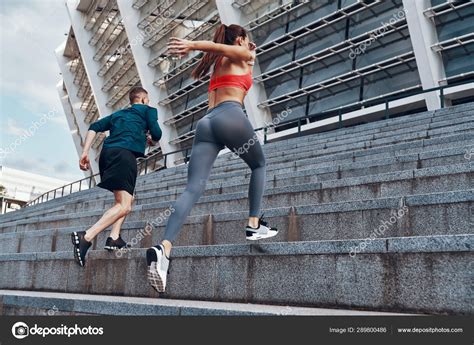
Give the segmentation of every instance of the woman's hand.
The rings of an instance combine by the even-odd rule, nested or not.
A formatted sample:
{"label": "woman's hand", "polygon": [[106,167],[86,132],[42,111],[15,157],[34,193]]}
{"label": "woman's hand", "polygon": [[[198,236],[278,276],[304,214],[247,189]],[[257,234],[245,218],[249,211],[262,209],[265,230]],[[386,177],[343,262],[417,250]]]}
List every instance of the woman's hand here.
{"label": "woman's hand", "polygon": [[249,48],[252,52],[253,51],[256,49],[256,44],[253,42],[249,42]]}
{"label": "woman's hand", "polygon": [[179,57],[180,58],[186,56],[189,52],[193,50],[193,42],[191,41],[175,37],[171,37],[170,41],[168,44],[168,53],[171,55],[175,55]]}
{"label": "woman's hand", "polygon": [[81,170],[85,171],[89,170],[90,166],[90,161],[87,152],[83,152],[81,156],[79,161],[79,165]]}

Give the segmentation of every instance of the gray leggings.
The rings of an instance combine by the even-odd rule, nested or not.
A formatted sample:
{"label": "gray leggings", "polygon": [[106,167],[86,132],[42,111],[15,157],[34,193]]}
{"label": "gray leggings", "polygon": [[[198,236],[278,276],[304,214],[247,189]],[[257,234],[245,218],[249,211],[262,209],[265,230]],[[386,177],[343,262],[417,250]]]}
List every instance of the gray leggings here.
{"label": "gray leggings", "polygon": [[175,202],[174,211],[170,216],[165,231],[164,239],[173,242],[176,238],[184,221],[189,214],[192,207],[203,193],[214,162],[219,152],[226,146],[246,162],[251,170],[251,175],[248,193],[250,210],[249,217],[258,217],[265,184],[266,173],[264,153],[252,126],[243,111],[241,104],[236,101],[224,101],[208,111],[204,117],[198,121],[189,162],[188,170],[187,185],[185,190]]}

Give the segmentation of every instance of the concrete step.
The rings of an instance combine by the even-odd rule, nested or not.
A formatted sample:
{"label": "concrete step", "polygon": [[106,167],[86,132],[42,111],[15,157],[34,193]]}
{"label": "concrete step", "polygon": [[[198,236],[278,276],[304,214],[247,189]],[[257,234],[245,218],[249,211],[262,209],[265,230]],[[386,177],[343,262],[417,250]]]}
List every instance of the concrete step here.
{"label": "concrete step", "polygon": [[[159,174],[163,180],[165,176],[174,176],[175,178],[179,178],[179,177],[177,173],[180,170],[183,178],[187,172],[187,167],[183,165],[175,168],[166,170],[164,171],[160,171]],[[213,173],[219,173],[220,169],[221,169],[218,165],[219,160],[223,160],[220,158],[225,158],[226,155],[222,155],[224,156],[219,157],[217,161],[213,170]],[[247,166],[241,162],[240,159],[235,159],[233,160],[237,160],[237,164],[241,164],[240,165],[244,170]],[[268,148],[273,147],[271,146],[275,144],[269,144],[264,146],[265,151]],[[228,166],[224,166],[222,169],[228,171],[232,168]],[[4,219],[8,219],[9,215],[5,215],[2,217],[0,217],[0,220]],[[147,181],[147,177],[144,176],[143,178],[139,178],[139,182],[140,180]],[[37,211],[41,209],[38,207],[42,205],[38,205],[33,207],[37,209]],[[459,121],[464,120],[463,118],[460,118],[455,121]],[[443,121],[448,124],[453,124],[448,121]],[[284,152],[286,152],[286,149],[285,150],[279,149],[279,151]],[[303,138],[297,138],[297,140],[303,139],[306,137],[301,137]],[[82,192],[81,194],[90,194],[86,192]],[[281,145],[279,141],[278,143],[274,143],[280,145]],[[449,116],[456,116],[456,114],[455,114]],[[322,136],[320,135],[322,134],[318,134],[317,136]],[[151,176],[156,174],[152,174],[148,176]],[[32,207],[27,208],[31,210]],[[274,164],[273,167],[277,168]],[[294,141],[296,139],[290,139]],[[232,156],[230,153],[228,156]],[[371,125],[373,124],[369,124],[367,125]],[[312,135],[315,137],[316,135]],[[80,193],[75,193],[78,194]]]}
{"label": "concrete step", "polygon": [[[472,314],[472,305],[470,300],[473,235],[445,235],[398,238],[375,238],[359,253],[350,256],[351,249],[362,245],[358,240],[244,244],[208,246],[176,247],[173,253],[165,298],[236,303],[278,304],[322,308],[363,309],[377,311],[440,314]],[[0,289],[48,291],[141,297],[159,296],[149,287],[146,277],[145,249],[131,249],[121,257],[104,251],[90,251],[86,268],[79,267],[73,260],[71,251],[51,253],[0,254]]]}
{"label": "concrete step", "polygon": [[[377,173],[377,166],[374,173],[367,168],[367,174],[339,179],[335,175],[333,180],[320,179],[318,175],[311,175],[309,170],[308,175],[274,179],[267,183],[262,206],[264,209],[278,207],[282,205],[298,205],[310,203],[326,203],[352,200],[375,199],[387,196],[399,196],[428,193],[434,190],[439,192],[468,189],[472,188],[472,181],[474,169],[474,163],[462,163],[456,165],[418,169]],[[243,183],[235,183],[229,186],[216,186],[201,197],[196,205],[219,202],[219,205],[212,205],[212,211],[242,210],[247,209],[248,181]],[[184,188],[139,194],[134,207],[152,205],[167,207],[183,192]],[[113,200],[101,200],[99,201],[65,206],[64,213],[71,214],[107,209],[113,205]],[[209,207],[204,205],[202,209],[197,206],[191,211],[191,215],[203,214],[209,211]],[[226,207],[225,203],[239,198],[242,202],[235,205],[231,201]]]}
{"label": "concrete step", "polygon": [[[321,204],[313,204],[265,209],[265,217],[269,224],[279,229],[279,234],[273,238],[274,242],[361,239],[370,237],[374,232],[393,237],[473,233],[471,216],[474,198],[474,189],[466,191],[457,191],[399,197],[392,197]],[[244,228],[246,224],[247,211],[216,213],[187,217],[174,246],[229,244],[246,243]],[[51,252],[68,250],[71,246],[69,234],[73,231],[85,230],[88,224],[97,221],[99,214],[94,217],[72,220],[67,224],[41,229],[34,229],[35,223],[25,224],[14,232],[0,234],[0,248],[3,253]],[[141,216],[127,219],[122,230],[122,237],[136,248],[150,246],[159,242],[163,237],[168,214],[158,213],[151,209]],[[109,232],[104,230],[94,242],[93,248],[102,249]],[[153,229],[146,227],[146,221],[153,222]]]}
{"label": "concrete step", "polygon": [[[459,147],[447,148],[440,150],[416,152],[400,156],[398,152],[378,152],[374,159],[370,156],[362,156],[344,155],[341,160],[333,160],[319,157],[296,161],[285,165],[277,165],[268,167],[267,174],[267,179],[277,186],[275,174],[287,173],[285,177],[294,176],[299,183],[308,182],[307,179],[299,179],[301,171],[304,174],[313,169],[320,180],[357,176],[364,173],[364,169],[356,169],[366,166],[370,169],[373,163],[373,172],[387,172],[389,168],[414,168],[415,162],[417,167],[430,167],[440,165],[448,165],[466,162],[465,155],[466,150],[471,150],[474,146],[474,141],[461,144]],[[109,192],[97,188],[92,191],[80,192],[75,196],[70,196],[43,204],[31,208],[32,216],[51,213],[64,214],[64,205],[68,205],[68,209],[80,209],[82,203],[98,203],[104,208],[103,199],[110,203],[114,200]],[[242,185],[248,185],[250,172],[243,173],[239,172],[230,172],[217,175],[213,173],[208,183],[206,194],[215,194],[208,191],[215,187],[220,191],[226,184],[240,180]],[[176,187],[185,186],[187,180],[178,178],[176,182],[172,181],[164,181],[153,183],[148,180],[139,179],[137,183],[137,195],[139,199],[142,192],[159,190],[168,193],[168,189],[177,194]],[[395,166],[374,167],[383,162],[391,163],[396,162]],[[12,214],[9,218],[0,216],[0,223],[6,223],[10,219],[14,219]],[[28,218],[29,214],[23,210],[19,210],[23,218]],[[347,174],[343,171],[347,168]],[[448,157],[454,154],[457,156]]]}
{"label": "concrete step", "polygon": [[341,141],[352,141],[360,137],[367,138],[364,140],[370,140],[386,138],[394,135],[398,135],[418,131],[434,131],[434,135],[440,131],[446,132],[445,126],[448,130],[454,126],[466,124],[472,121],[474,115],[474,111],[467,114],[455,114],[441,118],[434,118],[430,117],[410,119],[398,118],[393,121],[397,122],[377,122],[364,125],[355,126],[343,131],[337,130],[330,131],[273,142],[268,143],[266,150],[267,155],[283,147],[294,148],[301,146],[305,146],[309,144],[334,143]]}
{"label": "concrete step", "polygon": [[[354,125],[347,127],[332,129],[328,131],[317,133],[319,135],[323,135],[327,137],[353,134],[357,132],[366,132],[373,129],[382,129],[392,127],[395,129],[402,128],[407,124],[411,126],[418,124],[427,123],[423,121],[429,120],[429,122],[437,122],[449,120],[454,120],[460,117],[472,115],[474,112],[474,107],[471,102],[470,107],[462,108],[456,106],[448,108],[441,112],[426,111],[415,114],[411,114],[407,116],[403,116],[387,119],[382,119]],[[297,137],[290,138],[286,137],[272,143],[285,141],[290,142]],[[306,136],[309,141],[309,137],[315,133]]]}
{"label": "concrete step", "polygon": [[97,295],[69,293],[29,291],[21,290],[0,290],[0,315],[58,316],[63,315],[118,315],[123,316],[127,315],[140,316],[152,315],[175,316],[203,316],[212,315],[235,316],[262,316],[297,315],[360,316],[406,316],[411,314],[401,313],[392,313],[372,311],[341,309],[297,307],[288,305],[268,305],[262,304],[183,300],[172,299]]}
{"label": "concrete step", "polygon": [[[443,149],[448,148],[454,143],[467,142],[471,144],[474,143],[474,131],[470,130],[460,133],[436,137],[427,139],[424,133],[417,132],[410,136],[412,139],[398,137],[387,140],[380,144],[375,144],[363,141],[356,144],[333,146],[321,149],[310,147],[305,150],[283,151],[279,156],[273,159],[266,158],[267,170],[278,169],[280,164],[293,164],[297,161],[304,160],[310,158],[318,158],[326,161],[343,159],[373,155],[380,152],[385,152],[398,150],[400,154],[417,152],[425,147],[439,148]],[[235,172],[242,170],[249,170],[246,164],[239,158],[235,157],[222,167],[214,164],[210,178],[211,181],[216,174]],[[159,174],[153,175],[146,179],[147,184],[155,180],[163,181],[171,181],[185,178],[187,171],[185,170],[168,176]]]}
{"label": "concrete step", "polygon": [[[474,167],[473,163],[463,163],[464,159],[461,155],[457,155],[460,163],[447,166],[438,166],[421,169],[417,169],[418,161],[403,161],[392,159],[397,163],[380,165],[372,165],[368,162],[364,168],[361,164],[357,164],[317,169],[310,169],[267,176],[267,181],[264,194],[272,195],[285,188],[290,192],[309,184],[319,184],[321,190],[329,189],[328,193],[317,199],[323,202],[339,201],[339,197],[346,200],[359,199],[365,199],[371,197],[378,197],[374,190],[369,196],[362,196],[351,188],[351,193],[336,196],[337,199],[324,199],[324,196],[332,197],[330,190],[334,187],[342,188],[346,186],[360,186],[364,188],[378,189],[380,182],[387,182],[387,179],[409,181],[411,188],[403,192],[407,195],[421,193],[421,188],[426,192],[431,191],[434,185],[430,184],[429,189],[424,189],[424,178],[435,179],[439,178],[447,182],[441,186],[435,186],[439,191],[443,191],[470,188],[470,181]],[[203,197],[235,193],[247,193],[249,178],[237,180],[233,179],[227,182],[208,184]],[[135,205],[148,204],[156,201],[173,200],[185,190],[185,186],[157,191],[151,188],[136,196]],[[83,211],[96,207],[109,208],[115,203],[112,198],[98,201],[95,205],[82,203],[78,204],[65,205],[64,213]],[[393,193],[392,188],[387,186],[386,193]],[[346,187],[345,191],[349,192]]]}
{"label": "concrete step", "polygon": [[[284,185],[280,187],[269,188],[265,191],[262,209],[278,207],[288,203],[295,206],[315,202],[321,203],[338,202],[344,200],[353,200],[377,198],[389,195],[406,195],[429,192],[435,188],[439,191],[446,191],[468,189],[472,187],[472,181],[473,164],[469,162],[455,165],[377,174],[364,176],[346,177],[342,179],[326,180],[318,182],[311,182],[297,185]],[[52,226],[57,226],[58,221],[68,221],[74,218],[81,222],[83,217],[92,217],[101,215],[104,209],[111,205],[104,200],[99,200],[81,204],[77,207],[65,206],[58,210],[59,214],[47,214],[35,217],[16,220],[0,224],[0,233],[21,230],[23,224],[35,224],[35,229],[42,229]],[[247,210],[247,186],[236,187],[238,192],[223,194],[214,193],[202,196],[196,203],[191,211],[191,215],[199,215],[231,210]],[[139,197],[140,203],[134,206],[132,214],[127,217],[131,221],[136,213],[151,209],[164,211],[170,207],[179,195],[175,189],[175,193],[160,192],[160,195],[154,194],[147,199],[145,194]],[[313,180],[318,181],[317,177]]]}
{"label": "concrete step", "polygon": [[[147,176],[143,176],[137,181],[150,182],[147,177],[153,177],[153,175],[159,175],[160,180],[165,180],[165,176],[172,176],[176,179],[180,180],[178,172],[180,172],[184,180],[187,173],[187,167],[184,165],[174,168],[161,171],[157,174],[151,174]],[[213,175],[219,174],[220,170],[231,171],[233,168],[230,166],[223,166],[222,168],[217,165],[219,161],[226,157],[226,155],[222,155],[217,160],[213,170]],[[452,118],[449,122],[448,120],[439,121],[439,123],[444,123],[454,125],[450,121],[462,121],[466,120],[462,118],[455,118],[458,114],[452,114],[450,115],[444,115]],[[319,134],[294,139],[290,139],[289,142],[293,141],[299,144],[302,144],[297,141],[306,140],[310,137],[321,137],[324,133]],[[239,159],[233,158],[237,165],[238,163],[242,169],[247,169],[246,165]],[[266,150],[276,145],[281,145],[281,141],[276,143],[271,143],[264,146],[265,151]],[[281,164],[285,164],[285,161],[279,165],[275,164],[271,164],[268,169],[276,168],[280,168]],[[85,192],[77,193],[69,197],[76,197],[76,194],[86,195],[90,195],[90,192],[86,191]],[[0,221],[6,220],[12,215],[4,215],[0,217]],[[37,205],[26,209],[32,209],[34,208],[40,211],[42,205]],[[284,153],[291,148],[281,149],[280,147],[279,151]],[[398,125],[405,125],[406,119]],[[398,118],[392,120],[400,121],[404,119],[402,119]],[[231,159],[232,154],[227,154],[228,158]],[[374,123],[370,123],[366,125],[372,125],[373,127]],[[354,128],[358,128],[364,125],[353,127]],[[429,118],[431,122],[434,118]],[[340,130],[332,131],[336,133]],[[357,137],[361,137],[360,133]],[[392,132],[386,131],[390,134]],[[326,133],[332,133],[331,131]],[[211,176],[211,180],[214,178]],[[54,207],[54,204],[50,205]],[[24,210],[19,211],[24,212]],[[67,199],[64,199],[65,202]],[[353,128],[349,128],[348,130]],[[50,202],[54,203],[54,201]]]}
{"label": "concrete step", "polygon": [[[416,126],[412,128],[406,128],[381,134],[376,134],[358,133],[352,138],[345,138],[332,142],[322,139],[278,147],[276,150],[265,150],[266,159],[271,162],[274,159],[288,153],[300,153],[313,150],[323,150],[340,147],[353,147],[357,148],[374,147],[395,142],[411,141],[417,138],[433,138],[465,132],[472,132],[474,128],[473,120],[474,116],[470,116],[461,124],[443,127],[431,130],[424,130]],[[216,168],[223,166],[227,166],[227,162],[223,161],[216,162]]]}
{"label": "concrete step", "polygon": [[[267,182],[266,189],[306,183],[312,183],[333,180],[342,180],[346,178],[412,170],[425,167],[435,167],[445,165],[454,165],[471,163],[464,158],[466,147],[462,146],[457,148],[399,156],[394,156],[365,161],[343,163],[337,165],[330,161],[311,164],[307,164],[274,170],[267,172]],[[222,174],[222,180],[212,180],[208,182],[203,196],[236,192],[247,190],[250,177],[250,173],[243,174]],[[144,203],[150,198],[166,197],[172,195],[180,194],[184,191],[186,184],[186,179],[172,187],[168,183],[144,184],[137,186],[136,204]],[[107,208],[114,203],[113,196],[109,192],[102,197],[97,196],[85,198],[80,198],[75,202],[70,202],[60,207],[52,208],[49,212],[37,213],[42,215],[58,213],[57,214],[86,210],[91,207]],[[466,149],[474,149],[474,144]]]}

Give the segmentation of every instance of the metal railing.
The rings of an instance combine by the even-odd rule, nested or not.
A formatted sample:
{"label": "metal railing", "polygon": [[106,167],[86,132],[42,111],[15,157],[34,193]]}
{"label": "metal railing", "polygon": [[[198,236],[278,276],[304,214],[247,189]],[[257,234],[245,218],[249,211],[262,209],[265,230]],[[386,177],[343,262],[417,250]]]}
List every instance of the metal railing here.
{"label": "metal railing", "polygon": [[[370,100],[363,101],[350,105],[333,109],[316,114],[303,116],[296,119],[285,121],[254,129],[255,132],[264,130],[264,143],[268,143],[268,129],[272,129],[293,124],[298,124],[298,129],[297,134],[299,137],[303,133],[301,129],[303,121],[308,122],[308,120],[319,118],[327,118],[337,113],[338,118],[339,128],[345,127],[342,118],[343,114],[356,110],[355,106],[363,107],[385,104],[384,115],[385,120],[390,117],[390,102],[400,99],[412,96],[426,93],[439,91],[439,95],[441,108],[445,108],[445,89],[468,84],[474,82],[474,77],[467,80],[424,90],[411,90],[401,94],[388,96]],[[46,192],[35,199],[27,203],[24,207],[40,203],[60,197],[65,196],[65,192],[69,194],[86,189],[91,188],[95,186],[95,177],[99,175],[96,174]],[[159,152],[148,157],[137,163],[139,175],[143,175],[160,170],[166,169],[168,156],[180,152],[184,152],[183,158],[185,165],[188,161],[190,152],[193,147],[188,147],[182,149],[166,153]],[[158,160],[163,160],[163,164],[158,164]]]}
{"label": "metal railing", "polygon": [[[68,195],[77,192],[95,187],[96,185],[95,178],[100,174],[94,174],[84,178],[46,192],[24,205],[23,207],[27,207]],[[184,152],[184,158],[183,156],[184,163],[188,163],[190,152],[193,147],[189,147],[163,154],[160,152],[152,155],[138,162],[137,161],[138,175],[143,175],[166,168],[167,160],[169,155],[175,154],[180,152]],[[159,160],[163,160],[163,164],[158,164]]]}
{"label": "metal railing", "polygon": [[268,129],[270,128],[274,129],[280,127],[287,126],[293,124],[297,124],[297,135],[300,136],[302,132],[301,127],[309,121],[317,119],[323,119],[338,115],[338,122],[339,128],[345,127],[342,118],[343,114],[370,106],[374,106],[384,104],[384,118],[389,120],[390,114],[390,102],[412,96],[433,92],[439,92],[440,104],[441,109],[445,107],[445,89],[468,84],[474,82],[474,78],[467,78],[469,79],[428,89],[417,90],[413,90],[375,99],[368,100],[355,103],[345,106],[310,115],[303,116],[298,118],[286,121],[282,121],[277,124],[270,124],[270,125],[254,129],[255,132],[264,130],[264,143],[268,143]]}

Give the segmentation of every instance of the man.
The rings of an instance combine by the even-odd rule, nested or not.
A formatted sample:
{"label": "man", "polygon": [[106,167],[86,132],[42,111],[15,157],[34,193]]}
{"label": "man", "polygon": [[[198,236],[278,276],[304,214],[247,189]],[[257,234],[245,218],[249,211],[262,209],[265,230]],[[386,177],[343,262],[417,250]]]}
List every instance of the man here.
{"label": "man", "polygon": [[80,169],[85,171],[90,168],[89,151],[97,132],[110,131],[110,135],[105,140],[99,157],[99,168],[101,181],[97,186],[109,190],[114,193],[115,201],[114,206],[105,212],[99,221],[87,230],[71,233],[75,260],[80,266],[84,266],[87,251],[91,245],[91,241],[101,232],[109,226],[113,224],[112,230],[107,240],[104,248],[108,250],[115,250],[128,246],[120,236],[121,226],[131,209],[137,174],[137,168],[136,157],[143,157],[147,140],[148,130],[151,135],[152,143],[161,139],[162,133],[157,121],[157,109],[149,106],[148,92],[141,87],[134,87],[129,93],[130,107],[116,112],[91,124],[87,134],[82,154],[79,163]]}

